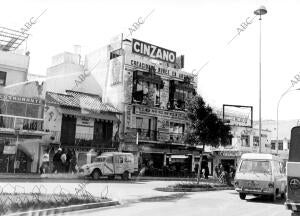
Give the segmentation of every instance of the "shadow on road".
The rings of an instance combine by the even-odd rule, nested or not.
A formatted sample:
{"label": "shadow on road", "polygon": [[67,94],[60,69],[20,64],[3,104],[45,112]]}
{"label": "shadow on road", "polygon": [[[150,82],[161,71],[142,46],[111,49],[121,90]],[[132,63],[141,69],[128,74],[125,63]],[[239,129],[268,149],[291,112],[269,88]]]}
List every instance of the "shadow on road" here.
{"label": "shadow on road", "polygon": [[251,199],[246,199],[246,201],[250,202],[265,203],[277,205],[284,205],[285,199],[283,199],[277,198],[275,202],[272,201],[268,198],[270,197],[262,196],[256,196],[258,197],[249,198]]}
{"label": "shadow on road", "polygon": [[187,198],[188,196],[188,194],[186,193],[175,193],[177,194],[172,194],[168,196],[158,196],[146,198],[142,198],[137,201],[139,202],[163,202],[176,201],[183,198]]}

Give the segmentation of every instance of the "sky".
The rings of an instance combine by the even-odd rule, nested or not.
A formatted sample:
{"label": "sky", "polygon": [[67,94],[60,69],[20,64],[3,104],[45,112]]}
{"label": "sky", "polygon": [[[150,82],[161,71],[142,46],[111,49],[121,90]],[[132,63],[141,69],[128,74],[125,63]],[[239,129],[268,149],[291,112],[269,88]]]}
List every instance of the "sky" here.
{"label": "sky", "polygon": [[[27,49],[30,53],[30,64],[29,73],[44,75],[51,62],[51,57],[64,51],[73,51],[73,45],[80,45],[82,56],[107,44],[111,38],[120,33],[129,34],[129,29],[141,17],[149,16],[141,26],[129,38],[135,38],[176,52],[185,55],[185,71],[198,71],[198,93],[212,106],[221,108],[223,104],[234,104],[254,107],[254,119],[258,119],[259,83],[259,21],[257,17],[241,31],[241,24],[254,18],[254,12],[260,5],[264,5],[268,11],[262,18],[262,119],[276,119],[277,104],[280,97],[285,91],[291,87],[291,81],[295,75],[300,74],[300,63],[299,59],[300,45],[300,31],[299,27],[300,17],[300,1],[296,0],[175,0],[111,0],[107,1],[85,0],[30,0],[24,1],[8,0],[2,2],[1,7],[6,9],[0,12],[1,26],[19,30],[33,17],[38,17],[41,13],[45,12],[28,31],[30,35],[27,41]],[[279,119],[300,119],[300,91],[295,91],[300,85],[296,84],[281,100],[279,110]]]}

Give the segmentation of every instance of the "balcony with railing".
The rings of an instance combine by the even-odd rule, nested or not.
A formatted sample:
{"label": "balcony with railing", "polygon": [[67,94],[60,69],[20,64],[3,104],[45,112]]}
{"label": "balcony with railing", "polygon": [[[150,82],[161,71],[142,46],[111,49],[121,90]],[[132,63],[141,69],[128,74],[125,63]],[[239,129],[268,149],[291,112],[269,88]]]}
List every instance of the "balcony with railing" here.
{"label": "balcony with railing", "polygon": [[155,130],[151,130],[138,128],[132,128],[128,130],[128,131],[125,135],[126,138],[125,139],[132,141],[130,142],[135,142],[138,134],[138,140],[141,141],[146,142],[150,141],[159,142],[178,143],[180,143],[181,144],[185,142],[185,137],[186,133],[178,133],[164,132]]}
{"label": "balcony with railing", "polygon": [[51,139],[49,140],[53,143],[61,144],[65,148],[69,146],[88,149],[92,148],[97,149],[110,148],[114,148],[118,145],[117,144],[111,137],[104,139],[95,139],[95,138],[93,134],[81,133],[76,133],[75,136],[74,143],[69,144],[71,143],[65,144],[67,143],[61,143],[61,136],[65,136],[59,131],[51,131],[49,135],[47,135],[46,139]]}
{"label": "balcony with railing", "polygon": [[43,131],[43,120],[41,119],[26,118],[11,116],[5,116],[1,115],[0,118],[0,130],[3,131],[12,131],[16,129],[20,129],[26,132],[39,132]]}

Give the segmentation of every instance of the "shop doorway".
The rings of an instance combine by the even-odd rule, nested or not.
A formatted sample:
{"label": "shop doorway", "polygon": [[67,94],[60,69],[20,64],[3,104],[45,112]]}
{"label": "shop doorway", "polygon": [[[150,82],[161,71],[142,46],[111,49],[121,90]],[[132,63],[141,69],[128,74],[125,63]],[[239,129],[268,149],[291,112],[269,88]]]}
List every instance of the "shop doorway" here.
{"label": "shop doorway", "polygon": [[221,164],[223,165],[224,169],[224,171],[229,172],[230,170],[230,166],[231,166],[235,167],[236,162],[235,164],[235,159],[221,159]]}

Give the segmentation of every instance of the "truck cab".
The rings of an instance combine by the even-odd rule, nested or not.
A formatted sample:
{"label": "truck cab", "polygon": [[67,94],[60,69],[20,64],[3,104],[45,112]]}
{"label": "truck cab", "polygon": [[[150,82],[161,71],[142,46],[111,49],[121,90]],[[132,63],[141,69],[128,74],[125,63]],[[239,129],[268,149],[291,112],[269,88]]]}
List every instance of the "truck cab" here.
{"label": "truck cab", "polygon": [[116,175],[117,176],[121,176],[122,180],[126,180],[130,179],[131,175],[134,171],[134,158],[133,154],[129,153],[115,152],[106,152],[95,158],[95,160],[91,163],[86,164],[81,167],[78,173],[82,176],[91,176],[94,180],[98,180],[101,176],[106,176],[110,179],[114,179]]}
{"label": "truck cab", "polygon": [[293,215],[300,215],[300,126],[298,126],[291,129],[291,136],[289,154],[289,158],[287,164],[287,199],[285,204],[287,208],[288,209],[293,211]]}

